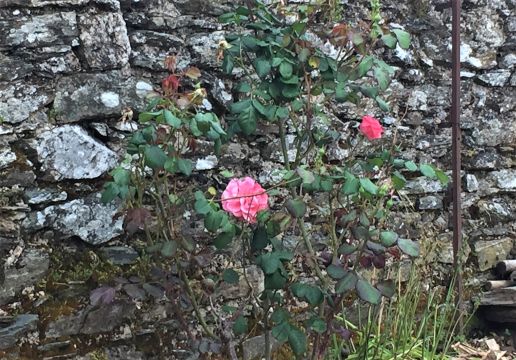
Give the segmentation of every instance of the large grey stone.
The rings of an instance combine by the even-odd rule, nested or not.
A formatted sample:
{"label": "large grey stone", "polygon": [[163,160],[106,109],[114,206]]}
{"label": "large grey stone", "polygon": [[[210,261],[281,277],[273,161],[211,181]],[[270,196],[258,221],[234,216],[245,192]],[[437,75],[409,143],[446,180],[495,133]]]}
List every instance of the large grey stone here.
{"label": "large grey stone", "polygon": [[499,188],[505,190],[516,189],[516,169],[502,169],[504,170],[494,171],[490,173],[490,177],[494,180]]}
{"label": "large grey stone", "polygon": [[478,76],[479,81],[483,84],[488,86],[499,87],[503,87],[508,81],[511,76],[511,70],[500,69],[494,71],[488,72]]}
{"label": "large grey stone", "polygon": [[17,263],[12,265],[6,263],[3,270],[4,276],[4,280],[2,286],[0,286],[0,304],[4,304],[12,299],[20,291],[25,287],[33,285],[42,279],[48,271],[49,265],[49,257],[47,253],[39,249],[28,249],[23,251]]}
{"label": "large grey stone", "polygon": [[0,8],[18,5],[30,7],[62,6],[63,7],[78,6],[82,6],[88,4],[96,4],[109,6],[113,10],[120,10],[120,4],[119,0],[3,0],[0,3]]}
{"label": "large grey stone", "polygon": [[4,20],[0,20],[0,30],[4,35],[0,37],[0,49],[5,48],[17,47],[38,48],[45,46],[66,45],[70,45],[78,40],[78,31],[75,11],[63,12],[57,12],[39,15],[28,15]]}
{"label": "large grey stone", "polygon": [[0,350],[7,349],[13,347],[16,343],[22,336],[28,332],[36,329],[38,320],[39,319],[38,315],[32,314],[20,314],[13,318],[5,319],[0,318]]}
{"label": "large grey stone", "polygon": [[70,201],[63,204],[50,206],[41,211],[30,214],[23,222],[23,227],[28,231],[35,231],[46,228],[50,228],[56,231],[61,238],[68,238],[74,236],[78,237],[92,245],[98,245],[107,242],[122,233],[123,218],[115,219],[113,218],[117,211],[117,207],[112,204],[101,204],[99,194],[98,196]]}
{"label": "large grey stone", "polygon": [[511,251],[513,247],[514,241],[512,238],[503,238],[501,239],[485,241],[477,241],[474,246],[474,250],[477,258],[479,269],[481,271],[489,270],[495,266],[498,261],[507,259],[507,257]]}
{"label": "large grey stone", "polygon": [[121,325],[126,321],[134,317],[136,308],[134,304],[121,301],[116,301],[109,304],[104,304],[100,307],[96,308],[89,306],[73,314],[63,316],[49,323],[46,329],[45,334],[47,338],[56,338],[73,335],[84,334],[89,335],[113,331],[117,327]]}
{"label": "large grey stone", "polygon": [[56,88],[57,90],[54,103],[54,111],[56,119],[59,123],[65,123],[102,118],[113,116],[119,117],[123,108],[129,107],[133,109],[140,109],[144,106],[144,102],[145,97],[152,88],[152,85],[145,81],[137,79],[129,74],[125,74],[117,70],[100,73],[78,74],[62,78],[57,84]]}
{"label": "large grey stone", "polygon": [[80,36],[82,48],[87,62],[90,68],[102,70],[119,68],[128,63],[131,50],[124,19],[120,12],[106,13],[96,13],[90,10],[89,12],[78,15],[79,20]]}
{"label": "large grey stone", "polygon": [[31,114],[44,107],[44,106],[52,100],[50,93],[46,87],[40,86],[33,83],[24,82],[20,80],[15,82],[7,83],[0,83],[0,121],[4,121],[11,124],[16,124],[28,119]]}
{"label": "large grey stone", "polygon": [[82,128],[76,125],[64,125],[43,133],[39,136],[36,150],[38,155],[38,159],[42,165],[41,170],[48,172],[54,180],[71,179],[92,179],[100,176],[114,167],[117,162],[117,154],[93,138]]}
{"label": "large grey stone", "polygon": [[17,157],[15,153],[11,151],[9,147],[4,149],[0,149],[0,169],[3,169],[7,167],[12,163],[16,161]]}
{"label": "large grey stone", "polygon": [[174,53],[177,57],[177,65],[178,69],[184,69],[190,62],[190,55],[183,40],[175,35],[144,30],[138,30],[131,33],[129,37],[132,49],[131,58],[131,65],[149,69],[162,71],[166,70],[164,64],[164,60],[169,55]]}

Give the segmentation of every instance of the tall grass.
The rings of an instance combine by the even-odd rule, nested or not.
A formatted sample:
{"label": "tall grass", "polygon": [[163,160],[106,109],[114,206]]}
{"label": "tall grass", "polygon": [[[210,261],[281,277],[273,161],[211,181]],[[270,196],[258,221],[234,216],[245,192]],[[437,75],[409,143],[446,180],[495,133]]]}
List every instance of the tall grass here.
{"label": "tall grass", "polygon": [[367,314],[359,314],[358,324],[353,324],[347,320],[343,312],[336,320],[353,333],[351,340],[343,340],[334,335],[331,349],[328,353],[328,360],[346,359],[351,360],[443,360],[450,359],[451,346],[459,330],[460,318],[464,316],[456,306],[454,292],[455,277],[451,278],[447,287],[435,286],[426,274],[432,274],[432,268],[421,260],[417,260],[411,264],[408,279],[402,283],[402,272],[401,267],[396,270],[396,294],[390,299],[384,299],[380,305],[363,309]]}

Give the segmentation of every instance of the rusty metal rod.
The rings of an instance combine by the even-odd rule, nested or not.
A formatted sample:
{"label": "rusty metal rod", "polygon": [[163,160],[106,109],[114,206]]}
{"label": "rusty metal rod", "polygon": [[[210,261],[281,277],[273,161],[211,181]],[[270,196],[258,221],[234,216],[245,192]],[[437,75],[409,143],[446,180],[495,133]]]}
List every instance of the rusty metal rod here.
{"label": "rusty metal rod", "polygon": [[461,142],[460,119],[460,30],[461,0],[452,0],[452,90],[451,113],[452,137],[452,180],[453,202],[453,241],[454,265],[456,273],[457,301],[458,309],[462,309],[463,294],[461,254],[462,246],[462,225],[461,202]]}

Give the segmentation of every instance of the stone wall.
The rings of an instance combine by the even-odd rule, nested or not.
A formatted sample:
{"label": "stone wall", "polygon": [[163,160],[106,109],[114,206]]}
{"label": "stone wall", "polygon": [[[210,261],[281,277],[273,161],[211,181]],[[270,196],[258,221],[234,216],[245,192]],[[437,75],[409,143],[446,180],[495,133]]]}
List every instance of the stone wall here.
{"label": "stone wall", "polygon": [[[124,264],[133,262],[138,254],[123,240],[121,219],[112,219],[117,207],[99,203],[99,192],[107,172],[117,163],[123,141],[136,124],[120,121],[121,113],[128,108],[138,110],[143,106],[145,94],[165,76],[163,60],[167,54],[178,54],[180,68],[193,63],[203,70],[204,85],[210,90],[210,103],[220,114],[231,99],[217,65],[215,50],[225,31],[215,20],[236,2],[227,0],[0,0],[0,176],[0,251],[2,261],[0,275],[0,316],[25,315],[6,319],[5,327],[0,328],[0,352],[5,350],[4,358],[19,359],[18,353],[9,350],[24,336],[22,352],[35,358],[76,352],[77,338],[102,333],[117,334],[109,339],[98,337],[79,353],[115,341],[139,344],[155,340],[157,329],[152,325],[156,319],[166,322],[170,314],[165,305],[154,307],[137,328],[124,325],[135,319],[135,303],[118,302],[104,309],[86,308],[50,319],[42,318],[42,309],[60,296],[38,292],[40,282],[60,269],[55,256],[57,247],[76,256],[82,254],[105,255],[112,260]],[[462,101],[464,232],[469,254],[467,262],[473,284],[499,259],[510,257],[515,241],[516,200],[516,129],[515,110],[516,20],[514,0],[465,0],[462,21],[463,41],[461,49],[463,90]],[[394,107],[393,117],[384,117],[391,135],[395,126],[407,158],[435,164],[450,170],[451,130],[448,121],[450,102],[450,48],[451,8],[446,0],[411,0],[403,2],[383,0],[383,13],[387,22],[404,28],[413,34],[413,48],[407,52],[400,48],[384,54],[389,63],[397,66],[397,79],[392,83],[390,98]],[[399,225],[413,238],[437,242],[441,247],[441,254],[436,261],[451,263],[451,236],[449,220],[449,204],[440,183],[412,178],[407,191],[415,206],[412,211],[403,213]],[[278,164],[274,149],[259,135],[248,143],[231,143],[225,151],[230,155],[218,160],[227,166],[244,161],[256,169],[263,183],[269,180],[268,172]],[[140,346],[106,346],[110,359],[140,359],[156,350]],[[343,1],[344,13],[352,21],[367,14],[367,1]],[[346,105],[336,113],[340,121],[352,124],[364,111]],[[336,144],[334,159],[342,158],[346,153]],[[198,171],[207,171],[218,163],[212,156],[210,164]],[[171,344],[162,350],[180,357]]]}

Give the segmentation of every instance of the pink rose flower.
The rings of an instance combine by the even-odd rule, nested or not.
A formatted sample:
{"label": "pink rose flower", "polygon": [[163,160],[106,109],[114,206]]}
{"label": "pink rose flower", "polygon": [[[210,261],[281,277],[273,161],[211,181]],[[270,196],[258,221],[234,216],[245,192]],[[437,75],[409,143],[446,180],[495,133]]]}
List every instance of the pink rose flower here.
{"label": "pink rose flower", "polygon": [[371,140],[381,138],[382,134],[384,130],[382,126],[378,120],[371,116],[365,115],[367,116],[363,116],[362,121],[358,129],[366,136],[368,140]]}
{"label": "pink rose flower", "polygon": [[224,210],[230,213],[237,218],[242,219],[250,223],[255,223],[256,219],[257,213],[268,208],[268,196],[264,189],[253,179],[249,177],[246,177],[242,179],[232,179],[227,186],[222,195],[222,206]]}

